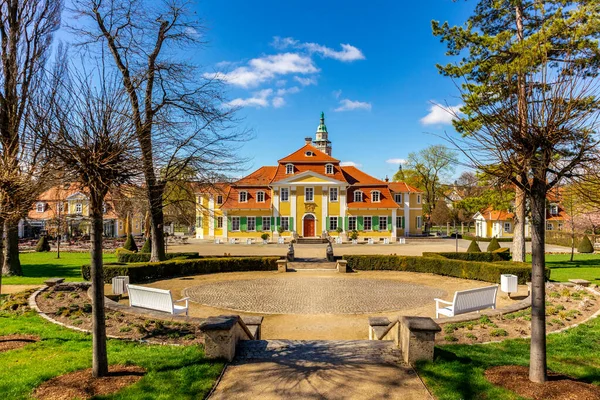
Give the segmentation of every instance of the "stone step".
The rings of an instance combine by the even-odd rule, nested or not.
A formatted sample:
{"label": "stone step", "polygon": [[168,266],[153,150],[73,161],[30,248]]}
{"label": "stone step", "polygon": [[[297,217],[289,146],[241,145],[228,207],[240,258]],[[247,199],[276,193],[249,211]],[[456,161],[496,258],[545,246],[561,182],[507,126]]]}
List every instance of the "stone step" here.
{"label": "stone step", "polygon": [[301,261],[288,262],[288,269],[299,270],[337,270],[337,264],[333,262],[321,261],[309,261],[299,260]]}
{"label": "stone step", "polygon": [[297,244],[325,244],[329,242],[327,239],[321,238],[298,238],[297,240]]}

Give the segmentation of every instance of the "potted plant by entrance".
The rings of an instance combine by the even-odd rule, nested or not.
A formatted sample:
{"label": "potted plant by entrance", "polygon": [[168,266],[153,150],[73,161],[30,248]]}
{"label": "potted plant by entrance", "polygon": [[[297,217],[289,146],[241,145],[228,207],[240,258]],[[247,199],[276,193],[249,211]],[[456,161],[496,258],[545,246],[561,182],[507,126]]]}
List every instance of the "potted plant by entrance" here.
{"label": "potted plant by entrance", "polygon": [[353,244],[357,244],[358,243],[357,240],[359,235],[357,230],[352,230],[349,235],[349,237],[352,241]]}
{"label": "potted plant by entrance", "polygon": [[266,232],[261,235],[261,239],[263,240],[263,244],[268,244],[268,239],[269,241],[270,235]]}
{"label": "potted plant by entrance", "polygon": [[344,238],[342,236],[343,232],[343,228],[342,227],[338,227],[336,230],[336,231],[338,234],[337,239],[336,237],[336,241],[339,245],[340,244],[344,241]]}

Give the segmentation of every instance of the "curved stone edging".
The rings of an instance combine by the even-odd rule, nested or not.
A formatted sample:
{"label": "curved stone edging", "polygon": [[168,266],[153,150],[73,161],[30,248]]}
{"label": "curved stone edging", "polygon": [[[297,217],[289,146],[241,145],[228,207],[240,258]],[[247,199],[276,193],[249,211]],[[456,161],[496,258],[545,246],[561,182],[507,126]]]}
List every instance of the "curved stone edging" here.
{"label": "curved stone edging", "polygon": [[480,312],[473,312],[462,314],[452,317],[444,318],[440,318],[434,319],[435,322],[441,325],[449,323],[459,323],[477,320],[482,316],[486,316],[490,317],[495,316],[499,316],[511,313],[525,309],[531,306],[531,296],[530,296],[514,304],[505,307],[500,309],[487,309]]}

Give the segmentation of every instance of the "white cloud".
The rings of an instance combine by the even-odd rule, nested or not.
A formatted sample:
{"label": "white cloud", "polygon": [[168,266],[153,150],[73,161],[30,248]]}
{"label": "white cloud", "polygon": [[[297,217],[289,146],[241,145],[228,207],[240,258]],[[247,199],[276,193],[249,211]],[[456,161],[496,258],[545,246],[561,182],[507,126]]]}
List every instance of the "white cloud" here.
{"label": "white cloud", "polygon": [[277,80],[275,83],[277,87],[282,87],[286,85],[287,81],[283,79],[281,80]]}
{"label": "white cloud", "polygon": [[429,109],[429,113],[424,117],[420,119],[421,124],[426,125],[447,125],[452,123],[455,118],[457,114],[460,114],[460,109],[463,105],[461,104],[454,106],[444,106],[438,103],[433,103]]}
{"label": "white cloud", "polygon": [[290,37],[283,38],[276,36],[273,39],[272,46],[279,49],[283,49],[291,47],[294,48],[307,50],[310,54],[315,53],[327,58],[332,58],[340,61],[347,62],[365,59],[365,57],[361,50],[349,44],[340,44],[342,50],[337,50],[315,43],[302,43],[297,40]]}
{"label": "white cloud", "polygon": [[393,164],[401,165],[407,163],[407,161],[406,159],[398,158],[392,158],[387,160],[386,159],[386,163]]}
{"label": "white cloud", "polygon": [[342,92],[341,88],[340,90],[333,91],[332,94],[336,99],[339,99],[340,95],[341,97]]}
{"label": "white cloud", "polygon": [[254,92],[252,97],[246,98],[237,98],[225,104],[230,107],[253,107],[258,108],[267,107],[269,104],[268,98],[272,95],[273,91],[272,89],[265,89],[257,92]]}
{"label": "white cloud", "polygon": [[358,101],[354,101],[347,99],[344,99],[340,100],[340,106],[337,108],[333,110],[337,112],[356,110],[368,110],[370,111],[372,107],[371,103]]}
{"label": "white cloud", "polygon": [[278,108],[279,108],[285,105],[286,103],[284,98],[279,96],[273,98],[272,103],[273,107]]}
{"label": "white cloud", "polygon": [[314,64],[312,59],[308,56],[295,53],[282,53],[253,59],[249,61],[247,66],[242,66],[235,69],[230,72],[205,73],[203,77],[220,79],[230,84],[246,88],[255,87],[278,76],[289,74],[311,74],[320,71]]}
{"label": "white cloud", "polygon": [[357,167],[357,168],[362,166],[362,164],[351,161],[342,161],[341,163],[340,161],[340,166],[350,166]]}
{"label": "white cloud", "polygon": [[278,89],[277,94],[277,96],[282,96],[286,94],[294,94],[299,92],[300,90],[300,88],[296,86],[294,86],[294,87]]}
{"label": "white cloud", "polygon": [[303,77],[295,76],[293,79],[303,86],[316,85],[317,81],[316,78],[312,77]]}

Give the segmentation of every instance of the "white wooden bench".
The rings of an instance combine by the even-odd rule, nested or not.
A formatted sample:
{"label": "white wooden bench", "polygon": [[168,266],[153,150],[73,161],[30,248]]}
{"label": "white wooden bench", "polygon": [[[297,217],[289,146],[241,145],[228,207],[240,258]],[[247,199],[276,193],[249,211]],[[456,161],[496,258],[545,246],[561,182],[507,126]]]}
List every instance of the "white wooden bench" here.
{"label": "white wooden bench", "polygon": [[[178,300],[173,301],[170,290],[166,290],[141,286],[127,285],[130,306],[143,308],[165,312],[172,314],[183,314],[188,315],[188,297]],[[185,301],[185,306],[179,306],[174,304]]]}
{"label": "white wooden bench", "polygon": [[[452,302],[446,301],[436,298],[436,318],[439,318],[440,314],[448,317],[489,308],[495,309],[498,285],[455,292],[454,298]],[[440,307],[440,302],[449,305],[445,307]]]}

